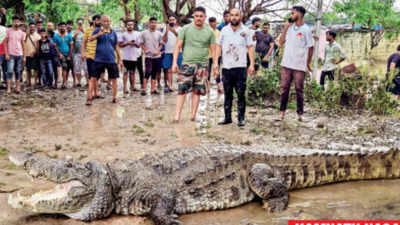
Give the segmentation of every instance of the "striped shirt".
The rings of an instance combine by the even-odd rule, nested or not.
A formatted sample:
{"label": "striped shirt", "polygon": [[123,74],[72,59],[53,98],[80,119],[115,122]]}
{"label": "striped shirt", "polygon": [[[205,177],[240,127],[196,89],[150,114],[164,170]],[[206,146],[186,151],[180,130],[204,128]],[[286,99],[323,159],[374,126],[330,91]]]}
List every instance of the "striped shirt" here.
{"label": "striped shirt", "polygon": [[87,41],[85,46],[86,56],[86,57],[94,60],[95,58],[96,51],[97,45],[97,39],[92,41],[87,40],[92,36],[92,35],[95,29],[94,27],[89,27],[91,28],[86,29],[84,33],[83,40],[83,41]]}

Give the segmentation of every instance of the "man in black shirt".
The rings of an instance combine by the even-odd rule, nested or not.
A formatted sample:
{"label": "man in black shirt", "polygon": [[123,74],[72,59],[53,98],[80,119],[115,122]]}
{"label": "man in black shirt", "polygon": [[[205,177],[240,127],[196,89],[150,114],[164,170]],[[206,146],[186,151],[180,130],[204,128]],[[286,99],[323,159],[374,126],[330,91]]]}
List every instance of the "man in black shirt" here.
{"label": "man in black shirt", "polygon": [[262,31],[257,31],[255,34],[256,43],[256,47],[255,50],[257,54],[257,58],[259,62],[264,68],[268,68],[268,63],[270,55],[271,55],[274,48],[274,38],[269,34],[269,30],[270,26],[267,22],[263,24]]}
{"label": "man in black shirt", "polygon": [[387,62],[387,70],[386,79],[389,79],[390,77],[391,71],[396,73],[396,74],[393,79],[394,86],[390,87],[388,87],[388,91],[389,91],[398,96],[399,100],[400,98],[400,70],[399,72],[400,66],[400,44],[397,48],[397,52],[392,54],[388,59]]}

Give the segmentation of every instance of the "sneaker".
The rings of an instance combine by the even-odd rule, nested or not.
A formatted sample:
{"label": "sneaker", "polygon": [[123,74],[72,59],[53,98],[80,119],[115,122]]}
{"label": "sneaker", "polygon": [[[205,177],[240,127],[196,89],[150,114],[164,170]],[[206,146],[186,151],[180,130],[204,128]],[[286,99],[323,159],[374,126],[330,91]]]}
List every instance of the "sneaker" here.
{"label": "sneaker", "polygon": [[165,88],[164,89],[164,93],[170,93],[172,91],[167,87]]}
{"label": "sneaker", "polygon": [[146,96],[146,93],[143,89],[141,92],[141,96]]}
{"label": "sneaker", "polygon": [[245,126],[245,121],[243,120],[239,120],[238,122],[238,126],[241,127]]}
{"label": "sneaker", "polygon": [[151,92],[151,94],[158,95],[159,95],[159,91],[158,93],[155,89],[155,91]]}
{"label": "sneaker", "polygon": [[230,119],[224,119],[224,120],[218,123],[218,125],[225,125],[233,123],[232,122],[232,120]]}
{"label": "sneaker", "polygon": [[82,88],[81,84],[77,84],[76,87],[80,88],[81,86]]}

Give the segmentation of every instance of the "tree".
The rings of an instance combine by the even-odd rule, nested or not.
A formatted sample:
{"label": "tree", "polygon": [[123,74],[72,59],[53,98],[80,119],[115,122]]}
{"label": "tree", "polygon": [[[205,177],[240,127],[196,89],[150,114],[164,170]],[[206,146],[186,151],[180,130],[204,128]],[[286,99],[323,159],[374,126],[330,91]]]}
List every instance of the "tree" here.
{"label": "tree", "polygon": [[160,0],[162,1],[163,13],[163,17],[165,22],[169,16],[173,16],[177,18],[178,23],[182,24],[186,22],[193,15],[193,11],[196,6],[197,1],[195,0]]}
{"label": "tree", "polygon": [[0,5],[5,8],[8,9],[12,9],[11,12],[8,13],[8,15],[11,15],[11,13],[15,14],[21,17],[21,18],[25,18],[25,5],[23,0],[0,0]]}
{"label": "tree", "polygon": [[252,16],[268,14],[273,15],[281,11],[285,11],[289,10],[287,6],[289,2],[290,3],[296,2],[296,0],[216,0],[216,4],[220,6],[221,9],[225,10],[229,10],[233,8],[237,8],[241,10],[243,18],[244,23],[248,21]]}
{"label": "tree", "polygon": [[24,0],[25,8],[25,12],[38,12],[44,14],[47,18],[47,20],[57,23],[62,21],[73,20],[78,19],[76,18],[84,16],[84,11],[78,4],[75,0]]}
{"label": "tree", "polygon": [[[371,34],[371,49],[377,46],[384,36],[384,34],[388,37],[398,33],[400,29],[400,13],[394,11],[393,8],[394,0],[360,0],[356,1],[352,0],[339,0],[334,3],[334,8],[336,12],[341,14],[351,22],[355,24],[363,26],[372,31]],[[374,26],[376,26],[379,25],[383,27],[386,32],[376,31],[374,30]]]}

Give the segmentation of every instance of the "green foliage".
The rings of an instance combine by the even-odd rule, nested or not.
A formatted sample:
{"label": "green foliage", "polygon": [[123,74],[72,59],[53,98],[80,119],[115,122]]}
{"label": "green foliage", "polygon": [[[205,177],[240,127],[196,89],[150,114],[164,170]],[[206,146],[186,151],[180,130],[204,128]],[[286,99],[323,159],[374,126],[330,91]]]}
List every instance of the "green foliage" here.
{"label": "green foliage", "polygon": [[247,103],[250,105],[262,105],[267,100],[273,100],[278,98],[280,94],[280,71],[279,66],[275,66],[271,71],[263,70],[263,75],[254,76],[249,78],[247,84],[248,89],[247,96]]}
{"label": "green foliage", "polygon": [[[339,114],[347,112],[357,112],[368,111],[374,114],[381,115],[389,115],[399,113],[399,104],[392,94],[386,91],[388,83],[384,81],[378,80],[376,76],[371,75],[366,72],[360,75],[350,75],[343,79],[338,79],[328,83],[326,91],[315,81],[306,81],[304,91],[305,100],[313,109],[330,114]],[[263,75],[248,79],[247,100],[248,104],[254,106],[264,106],[266,102],[278,102],[280,95],[280,64],[270,71],[263,71]],[[296,103],[292,97],[289,102],[288,109],[296,109]],[[295,92],[292,87],[291,93],[293,97]]]}
{"label": "green foliage", "polygon": [[38,0],[23,0],[25,7],[25,13],[34,12],[39,12],[46,15],[48,21],[51,21],[57,23],[62,21],[73,20],[75,21],[76,19],[85,15],[87,11],[87,7],[83,7],[78,5],[77,1],[73,0],[46,0],[42,1]]}
{"label": "green foliage", "polygon": [[336,12],[342,14],[351,22],[371,28],[375,25],[382,25],[386,29],[400,29],[400,13],[393,10],[393,0],[361,0],[353,1],[343,0],[339,0],[334,2],[334,8]]}

